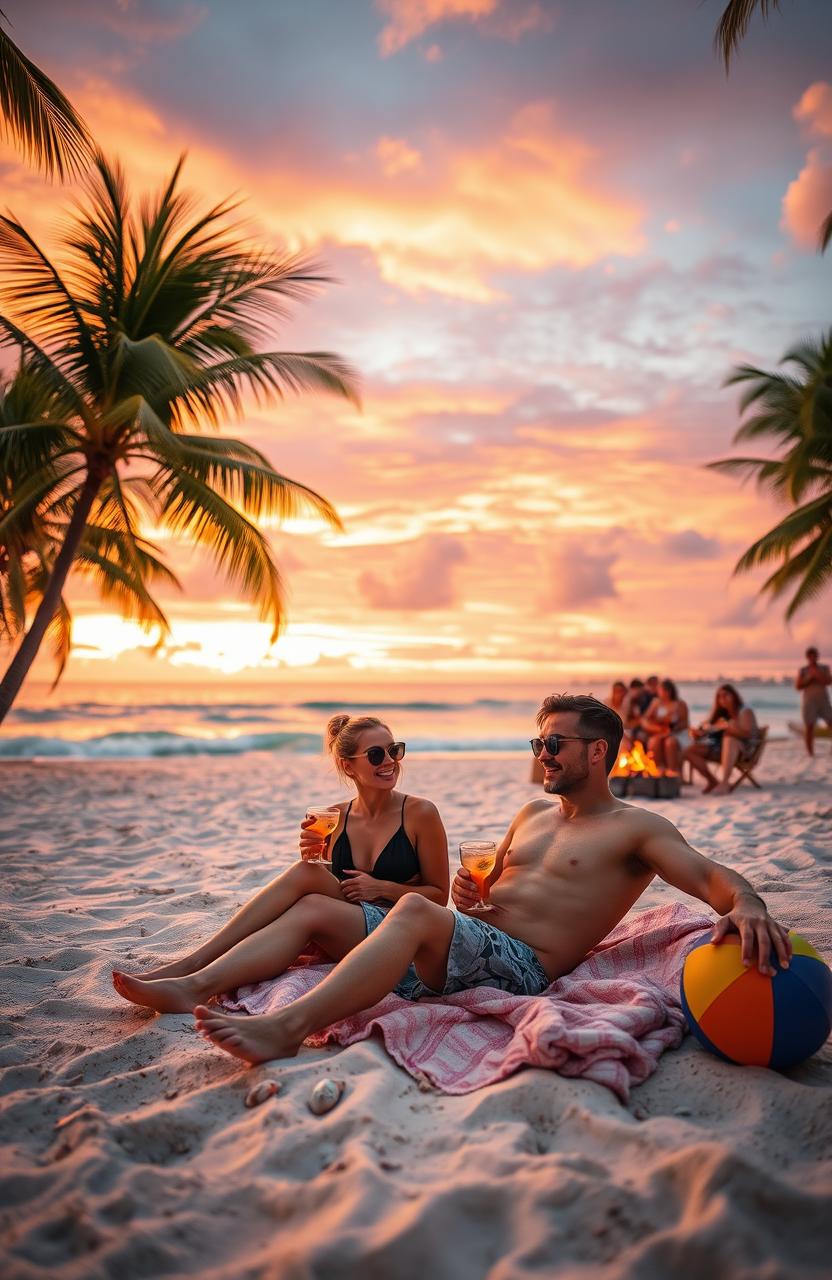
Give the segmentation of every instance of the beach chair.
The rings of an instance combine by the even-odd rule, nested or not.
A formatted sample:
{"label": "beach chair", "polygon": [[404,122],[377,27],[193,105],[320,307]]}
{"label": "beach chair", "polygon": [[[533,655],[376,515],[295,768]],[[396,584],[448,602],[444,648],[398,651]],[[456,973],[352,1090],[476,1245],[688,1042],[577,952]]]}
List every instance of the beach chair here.
{"label": "beach chair", "polygon": [[739,775],[730,785],[729,789],[731,793],[746,780],[758,789],[762,789],[753,775],[754,770],[760,762],[766,743],[769,726],[760,726],[759,735],[753,751],[744,759],[740,758],[734,765],[734,771],[738,771]]}

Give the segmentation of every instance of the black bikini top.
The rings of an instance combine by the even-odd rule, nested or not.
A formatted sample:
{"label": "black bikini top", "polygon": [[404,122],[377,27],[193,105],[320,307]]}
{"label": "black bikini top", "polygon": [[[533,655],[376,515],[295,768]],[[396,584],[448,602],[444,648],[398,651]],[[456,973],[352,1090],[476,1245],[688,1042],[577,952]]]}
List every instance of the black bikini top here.
{"label": "black bikini top", "polygon": [[[414,848],[404,829],[404,807],[407,797],[402,802],[401,822],[397,830],[378,855],[369,874],[378,879],[404,884],[420,874],[420,865]],[[331,862],[332,871],[339,880],[345,880],[345,870],[355,870],[347,827],[352,801],[350,801],[345,817],[344,826],[332,849]]]}

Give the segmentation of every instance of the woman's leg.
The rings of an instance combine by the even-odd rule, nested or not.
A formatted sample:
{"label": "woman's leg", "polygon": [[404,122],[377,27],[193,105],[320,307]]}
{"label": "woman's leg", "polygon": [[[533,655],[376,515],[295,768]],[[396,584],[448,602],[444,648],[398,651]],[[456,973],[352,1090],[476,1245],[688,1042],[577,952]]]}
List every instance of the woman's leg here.
{"label": "woman's leg", "polygon": [[365,918],[360,906],[310,893],[274,921],[243,939],[229,950],[196,972],[179,977],[150,980],[137,978],[114,971],[113,982],[118,993],[132,1002],[164,1012],[189,1011],[215,994],[274,977],[285,971],[311,941],[317,941],[332,959],[339,960],[365,938]]}
{"label": "woman's leg", "polygon": [[729,789],[729,781],[734,765],[739,757],[742,743],[737,739],[725,733],[723,737],[721,753],[721,780],[719,785],[715,790],[721,794],[727,793]]}
{"label": "woman's leg", "polygon": [[338,881],[329,871],[325,864],[299,861],[295,863],[261,890],[228,921],[219,931],[193,951],[181,959],[142,974],[145,981],[170,977],[181,977],[201,969],[247,937],[274,921],[308,894],[322,894],[337,900],[342,900]]}
{"label": "woman's leg", "polygon": [[664,754],[665,738],[662,734],[654,734],[648,740],[648,751],[652,758],[657,768],[662,772],[664,768],[665,758]]}
{"label": "woman's leg", "polygon": [[707,792],[713,790],[717,784],[717,779],[709,768],[706,749],[696,743],[687,747],[684,753],[684,759],[688,761],[693,769],[704,776],[707,784],[704,790]]}
{"label": "woman's leg", "polygon": [[413,962],[426,985],[440,991],[445,983],[448,955],[454,929],[454,913],[415,894],[407,894],[395,905],[382,924],[333,969],[318,986],[276,1014],[248,1017],[232,1016],[200,1006],[194,1010],[198,1029],[221,1049],[251,1064],[295,1055],[304,1039],[314,1031],[369,1008],[391,992]]}
{"label": "woman's leg", "polygon": [[669,734],[665,740],[665,752],[666,770],[667,774],[674,776],[678,776],[681,768],[681,748],[678,740],[673,734]]}

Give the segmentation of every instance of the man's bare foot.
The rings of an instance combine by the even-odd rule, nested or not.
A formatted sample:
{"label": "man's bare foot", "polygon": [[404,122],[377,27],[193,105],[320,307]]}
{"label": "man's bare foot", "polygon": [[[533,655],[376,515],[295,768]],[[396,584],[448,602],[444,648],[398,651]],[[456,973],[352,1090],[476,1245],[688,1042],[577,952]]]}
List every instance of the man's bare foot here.
{"label": "man's bare foot", "polygon": [[296,1056],[302,1042],[288,1032],[282,1014],[251,1016],[232,1016],[199,1004],[193,1011],[198,1032],[218,1048],[252,1065],[276,1059]]}
{"label": "man's bare foot", "polygon": [[154,1009],[160,1013],[181,1012],[190,1012],[199,1001],[205,999],[205,992],[194,980],[186,978],[150,980],[137,977],[113,970],[113,984],[117,992],[125,999],[137,1004]]}

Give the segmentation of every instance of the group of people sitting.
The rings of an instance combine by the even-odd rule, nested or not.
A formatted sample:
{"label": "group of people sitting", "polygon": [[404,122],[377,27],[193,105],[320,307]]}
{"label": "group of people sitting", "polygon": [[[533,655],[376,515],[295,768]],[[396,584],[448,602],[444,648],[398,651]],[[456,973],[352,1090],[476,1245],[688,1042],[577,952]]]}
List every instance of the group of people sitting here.
{"label": "group of people sitting", "polygon": [[[681,698],[674,680],[652,676],[645,681],[634,677],[627,686],[623,681],[614,681],[607,704],[621,715],[625,734],[621,749],[628,752],[637,741],[644,747],[661,773],[668,776],[680,776],[684,761],[705,778],[704,793],[726,794],[730,791],[729,779],[737,762],[750,757],[758,745],[760,732],[753,710],[745,704],[736,687],[729,683],[720,684],[716,691],[713,706],[707,718],[696,726],[691,726],[688,704]],[[712,764],[718,766],[718,775],[710,768]]]}

